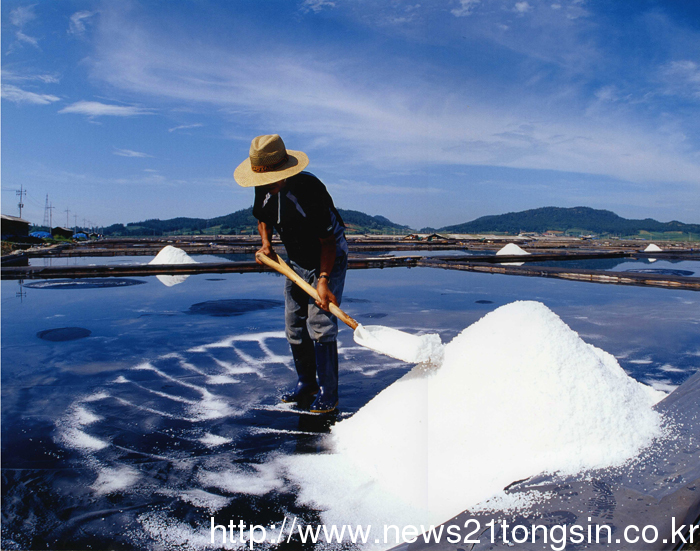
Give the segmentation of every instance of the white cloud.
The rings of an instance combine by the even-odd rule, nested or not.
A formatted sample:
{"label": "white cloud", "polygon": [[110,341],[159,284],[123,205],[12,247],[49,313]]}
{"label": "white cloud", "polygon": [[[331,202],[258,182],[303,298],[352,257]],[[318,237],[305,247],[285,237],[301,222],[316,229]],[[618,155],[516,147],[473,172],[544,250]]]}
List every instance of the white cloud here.
{"label": "white cloud", "polygon": [[520,14],[524,14],[532,10],[532,6],[526,1],[520,1],[522,2],[518,2],[515,4],[514,11],[515,11]]}
{"label": "white cloud", "polygon": [[41,105],[46,105],[60,100],[59,97],[47,94],[39,94],[21,89],[13,85],[7,84],[2,84],[2,98],[3,98],[16,103],[25,103]]}
{"label": "white cloud", "polygon": [[667,85],[667,93],[700,99],[700,65],[692,60],[681,60],[668,63],[662,70],[662,74],[666,81]]}
{"label": "white cloud", "polygon": [[20,31],[17,31],[16,34],[17,40],[24,43],[31,45],[37,48],[40,48],[38,42],[38,40],[32,37],[27,35]]}
{"label": "white cloud", "polygon": [[182,125],[178,126],[168,129],[169,133],[177,130],[189,129],[203,127],[203,124],[199,123],[195,123],[197,124],[186,125]]}
{"label": "white cloud", "polygon": [[455,17],[463,17],[471,15],[476,6],[480,3],[480,0],[459,0],[460,6],[450,11]]}
{"label": "white cloud", "polygon": [[36,14],[34,12],[34,5],[29,6],[25,6],[19,7],[11,11],[9,17],[11,23],[15,26],[21,28],[27,23],[32,20],[36,18]]}
{"label": "white cloud", "polygon": [[60,110],[59,113],[69,113],[86,115],[90,117],[105,116],[119,116],[123,117],[152,114],[153,110],[132,106],[111,105],[93,101],[79,101]]}
{"label": "white cloud", "polygon": [[336,6],[335,2],[328,0],[303,0],[301,7],[302,11],[306,12],[311,11],[317,13],[326,8],[333,8]]}
{"label": "white cloud", "polygon": [[[636,119],[621,112],[609,117],[588,117],[585,105],[574,105],[559,86],[550,86],[556,92],[531,91],[521,86],[511,102],[505,101],[506,95],[492,97],[482,94],[482,100],[467,87],[460,88],[437,80],[413,79],[399,63],[396,68],[374,67],[362,59],[319,60],[312,52],[286,46],[286,55],[270,58],[264,53],[232,53],[231,48],[189,43],[161,36],[116,19],[107,24],[95,60],[93,76],[120,90],[202,108],[208,104],[240,121],[240,113],[255,127],[271,128],[309,141],[325,139],[335,147],[318,147],[337,171],[337,162],[379,167],[385,171],[396,167],[482,165],[527,169],[539,169],[602,175],[633,181],[679,181],[699,183],[699,160],[668,139],[666,133],[647,120],[645,129]],[[564,45],[573,51],[576,37]],[[579,43],[573,56],[586,47]],[[269,71],[260,71],[259,67],[275,67]],[[414,66],[416,74],[426,68]],[[560,33],[574,35],[567,28]]]}
{"label": "white cloud", "polygon": [[[15,34],[18,42],[28,44],[40,49],[37,39],[26,34],[22,31],[25,25],[36,18],[36,14],[34,12],[35,5],[19,7],[11,11],[9,17],[11,24],[18,28]],[[9,48],[7,54],[11,53],[14,48],[14,45]]]}
{"label": "white cloud", "polygon": [[5,81],[16,82],[39,81],[50,84],[51,83],[60,83],[60,77],[54,74],[34,74],[22,75],[3,69],[2,72],[2,80]]}
{"label": "white cloud", "polygon": [[141,152],[134,151],[132,150],[115,148],[114,154],[120,156],[128,157],[145,158],[151,158],[154,156]]}
{"label": "white cloud", "polygon": [[70,19],[68,32],[69,34],[82,35],[86,31],[85,22],[97,12],[80,11],[73,14]]}

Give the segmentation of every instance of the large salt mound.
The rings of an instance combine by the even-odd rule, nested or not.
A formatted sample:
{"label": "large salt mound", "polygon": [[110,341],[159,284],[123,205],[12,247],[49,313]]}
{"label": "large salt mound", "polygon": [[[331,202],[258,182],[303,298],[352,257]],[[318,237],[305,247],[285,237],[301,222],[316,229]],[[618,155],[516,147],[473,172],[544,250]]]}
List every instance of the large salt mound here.
{"label": "large salt mound", "polygon": [[644,250],[644,252],[661,252],[662,250],[660,247],[655,244],[649,244]]}
{"label": "large salt mound", "polygon": [[181,249],[168,245],[161,250],[154,259],[149,262],[149,265],[154,264],[158,264],[162,265],[167,264],[185,264],[198,263],[185,252]]}
{"label": "large salt mound", "polygon": [[331,432],[332,454],[286,458],[287,473],[300,484],[299,500],[324,509],[324,522],[412,525],[442,522],[502,491],[510,483],[544,472],[577,473],[585,469],[619,465],[635,455],[661,433],[661,418],[651,407],[665,395],[628,377],[613,356],[586,343],[555,314],[541,303],[520,301],[500,307],[469,327],[446,346],[443,365],[431,371],[420,365],[378,395],[352,417],[337,424]]}
{"label": "large salt mound", "polygon": [[517,245],[513,243],[509,243],[498,251],[495,255],[527,255],[532,254],[524,250]]}

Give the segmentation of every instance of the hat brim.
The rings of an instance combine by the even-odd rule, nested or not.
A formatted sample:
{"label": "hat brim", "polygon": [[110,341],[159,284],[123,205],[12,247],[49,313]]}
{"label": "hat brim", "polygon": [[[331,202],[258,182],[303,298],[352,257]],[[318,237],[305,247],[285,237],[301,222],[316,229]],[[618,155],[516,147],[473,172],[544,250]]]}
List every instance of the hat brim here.
{"label": "hat brim", "polygon": [[284,165],[272,171],[260,173],[254,172],[251,167],[250,158],[245,159],[235,170],[233,174],[235,180],[241,187],[254,187],[271,184],[298,174],[308,166],[309,162],[308,156],[304,153],[300,151],[286,150],[289,158]]}

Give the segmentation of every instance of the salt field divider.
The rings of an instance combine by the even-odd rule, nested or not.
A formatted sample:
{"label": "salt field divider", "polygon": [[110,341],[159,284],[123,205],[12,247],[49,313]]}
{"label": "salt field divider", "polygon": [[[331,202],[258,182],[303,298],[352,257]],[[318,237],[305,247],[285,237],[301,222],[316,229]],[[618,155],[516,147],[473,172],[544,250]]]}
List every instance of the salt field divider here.
{"label": "salt field divider", "polygon": [[[154,265],[145,264],[141,265],[79,266],[52,266],[48,267],[36,266],[8,267],[2,269],[2,279],[36,279],[81,278],[127,277],[163,275],[189,275],[196,274],[229,273],[274,272],[269,268],[258,264],[254,261],[241,261],[237,262]],[[392,267],[415,267],[417,263],[417,257],[380,257],[376,258],[349,259],[349,269],[387,268]]]}
{"label": "salt field divider", "polygon": [[502,262],[513,262],[542,261],[539,256],[533,260],[532,256],[508,256],[504,255],[488,262],[472,262],[473,256],[467,261],[458,261],[442,259],[420,259],[416,266],[497,274],[555,278],[586,282],[597,283],[656,287],[700,291],[700,277],[693,277],[659,274],[579,269],[572,269],[561,267],[503,265]]}
{"label": "salt field divider", "polygon": [[[700,290],[700,277],[693,277],[658,274],[580,269],[576,268],[512,265],[507,263],[525,263],[551,261],[589,260],[619,258],[647,258],[685,260],[700,260],[700,255],[694,251],[677,251],[646,253],[626,251],[613,252],[553,253],[522,255],[474,255],[462,257],[383,256],[365,257],[350,256],[348,269],[363,269],[405,267],[425,267],[498,274],[556,278],[586,282],[659,287],[687,290]],[[131,265],[75,266],[2,266],[2,279],[14,280],[25,279],[130,277],[161,275],[187,275],[207,273],[235,273],[268,272],[272,270],[253,261],[240,261],[236,262],[206,263],[175,265],[151,265],[147,264]]]}

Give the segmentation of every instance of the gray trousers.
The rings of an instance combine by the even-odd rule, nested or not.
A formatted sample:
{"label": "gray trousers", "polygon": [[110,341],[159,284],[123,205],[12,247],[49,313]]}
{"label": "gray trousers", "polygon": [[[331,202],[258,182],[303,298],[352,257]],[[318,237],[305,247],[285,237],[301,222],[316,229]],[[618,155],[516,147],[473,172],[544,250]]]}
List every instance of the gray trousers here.
{"label": "gray trousers", "polygon": [[[285,285],[285,322],[286,336],[290,344],[297,345],[308,339],[319,342],[331,342],[337,340],[338,326],[338,320],[335,316],[319,308],[311,297],[290,280],[288,278]],[[329,289],[335,296],[339,304],[341,303],[347,268],[347,255],[340,255],[336,257],[329,281]],[[291,260],[289,264],[295,272],[312,286],[316,287],[318,273],[314,270],[306,270]]]}

